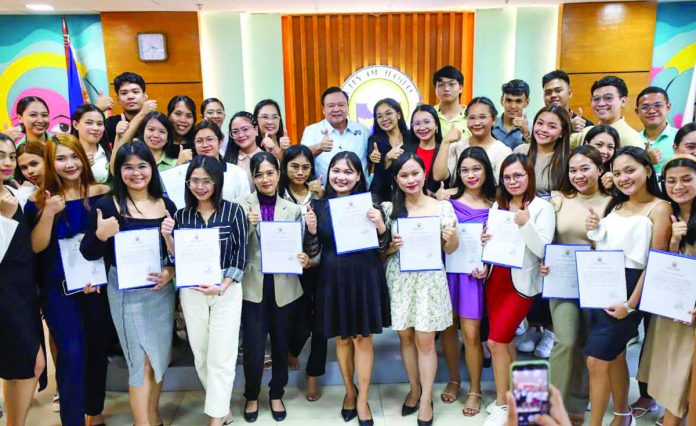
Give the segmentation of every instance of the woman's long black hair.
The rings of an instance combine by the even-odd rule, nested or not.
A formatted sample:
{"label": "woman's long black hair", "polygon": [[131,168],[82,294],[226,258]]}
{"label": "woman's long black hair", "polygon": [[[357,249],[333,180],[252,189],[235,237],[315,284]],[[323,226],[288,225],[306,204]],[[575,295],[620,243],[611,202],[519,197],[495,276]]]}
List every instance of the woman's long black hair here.
{"label": "woman's long black hair", "polygon": [[[346,160],[350,168],[359,174],[360,179],[351,192],[351,195],[360,193],[367,192],[367,185],[365,181],[366,180],[363,172],[362,164],[359,157],[351,151],[341,151],[332,158],[327,169],[327,174],[330,175],[330,171],[339,160]],[[335,198],[337,195],[335,189],[331,186],[329,176],[327,176],[325,188],[325,199]]]}
{"label": "woman's long black hair", "polygon": [[297,145],[293,145],[285,151],[280,168],[281,173],[280,178],[278,192],[279,194],[283,194],[287,193],[295,202],[299,202],[299,200],[295,200],[289,190],[290,182],[287,169],[290,162],[296,158],[305,156],[310,164],[311,169],[305,184],[306,187],[308,182],[315,179],[315,170],[314,159],[310,149],[306,145]]}
{"label": "woman's long black hair", "polygon": [[[252,126],[258,128],[258,126],[252,114],[246,111],[241,111],[234,114],[231,118],[229,122],[228,129],[228,144],[225,152],[223,157],[223,161],[237,165],[240,148],[234,140],[232,136],[232,125],[234,120],[238,118],[244,118],[250,122]],[[260,147],[260,142],[258,138],[255,138],[255,144]]]}
{"label": "woman's long black hair", "polygon": [[185,200],[186,208],[191,208],[196,209],[198,206],[198,200],[188,185],[193,171],[198,168],[202,168],[210,177],[213,181],[214,185],[214,190],[210,200],[214,209],[218,210],[220,206],[222,198],[222,193],[224,182],[224,172],[220,161],[214,157],[206,155],[198,155],[189,164],[186,174],[186,181],[187,185],[185,191]]}
{"label": "woman's long black hair", "polygon": [[386,104],[398,113],[400,117],[397,122],[397,126],[404,139],[404,141],[409,133],[409,130],[406,124],[403,112],[400,104],[395,100],[391,98],[385,98],[378,101],[375,105],[373,109],[373,121],[374,119],[372,136],[375,137],[382,135],[386,136],[386,132],[378,125],[376,115],[377,117],[377,110],[381,105]]}
{"label": "woman's long black hair", "polygon": [[168,117],[159,111],[152,111],[145,116],[137,132],[136,138],[144,142],[144,132],[148,122],[154,119],[164,126],[167,131],[167,140],[163,149],[164,154],[168,157],[174,159],[178,158],[180,148],[174,143],[174,132],[173,127]]}
{"label": "woman's long black hair", "polygon": [[489,201],[494,202],[496,198],[496,177],[494,174],[493,169],[488,156],[484,149],[478,146],[473,146],[467,148],[460,154],[455,171],[456,174],[455,187],[457,191],[453,198],[460,198],[466,191],[466,187],[459,171],[464,160],[470,158],[480,163],[484,169],[485,179],[482,188],[481,188],[484,198]]}
{"label": "woman's long black hair", "polygon": [[[405,194],[398,185],[399,184],[394,181],[392,195],[392,203],[393,207],[390,217],[394,219],[401,217],[408,217],[408,213],[405,201]],[[413,153],[404,153],[392,162],[390,166],[390,173],[396,181],[396,179],[400,170],[408,161],[412,160],[416,161],[425,174],[425,165],[423,160],[417,155]],[[424,195],[426,190],[424,180],[424,185],[422,189]]]}
{"label": "woman's long black hair", "polygon": [[112,184],[111,193],[115,198],[121,213],[124,218],[130,216],[127,201],[130,200],[135,205],[128,192],[128,188],[123,180],[121,170],[124,163],[132,156],[138,157],[148,163],[151,168],[151,177],[147,189],[150,196],[157,199],[162,198],[163,192],[160,177],[155,159],[152,153],[145,143],[139,140],[135,140],[121,146],[115,154],[114,165],[114,174]]}

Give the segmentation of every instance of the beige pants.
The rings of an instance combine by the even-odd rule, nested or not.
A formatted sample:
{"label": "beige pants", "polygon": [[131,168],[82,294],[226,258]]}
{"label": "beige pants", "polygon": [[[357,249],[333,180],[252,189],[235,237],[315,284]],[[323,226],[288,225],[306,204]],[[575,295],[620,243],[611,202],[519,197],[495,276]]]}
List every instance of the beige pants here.
{"label": "beige pants", "polygon": [[182,289],[180,296],[188,337],[194,356],[196,371],[201,382],[206,391],[204,413],[209,416],[219,418],[228,415],[235,374],[242,307],[242,288],[240,282],[229,286],[222,296],[207,296],[193,289]]}

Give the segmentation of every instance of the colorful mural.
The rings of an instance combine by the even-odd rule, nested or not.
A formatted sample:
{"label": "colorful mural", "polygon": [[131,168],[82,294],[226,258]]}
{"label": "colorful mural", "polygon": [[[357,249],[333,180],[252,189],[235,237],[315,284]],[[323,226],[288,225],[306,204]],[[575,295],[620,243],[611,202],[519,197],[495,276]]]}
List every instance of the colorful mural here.
{"label": "colorful mural", "polygon": [[651,76],[651,84],[657,86],[665,88],[668,92],[672,106],[669,117],[674,126],[680,127],[682,122],[696,61],[696,2],[678,2],[676,3],[659,3],[657,7],[657,17]]}
{"label": "colorful mural", "polygon": [[[0,27],[4,29],[0,34],[0,129],[17,124],[16,103],[21,97],[32,95],[41,97],[48,103],[51,121],[48,131],[52,133],[68,132],[70,125],[68,99],[68,86],[64,45],[60,15],[32,16],[0,16]],[[99,89],[108,94],[108,87],[101,21],[99,15],[73,15],[66,18],[71,42],[76,56],[78,71],[85,82],[84,86],[91,100],[96,101]]]}

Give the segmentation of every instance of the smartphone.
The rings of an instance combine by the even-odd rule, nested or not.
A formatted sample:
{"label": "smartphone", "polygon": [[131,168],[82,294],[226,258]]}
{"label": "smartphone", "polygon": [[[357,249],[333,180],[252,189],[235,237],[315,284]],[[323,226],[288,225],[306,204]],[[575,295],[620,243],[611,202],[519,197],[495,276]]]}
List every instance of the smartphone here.
{"label": "smartphone", "polygon": [[511,364],[510,371],[510,376],[511,390],[515,399],[516,403],[518,418],[518,425],[523,426],[534,424],[531,419],[538,415],[548,414],[549,410],[549,363],[546,361],[519,361]]}

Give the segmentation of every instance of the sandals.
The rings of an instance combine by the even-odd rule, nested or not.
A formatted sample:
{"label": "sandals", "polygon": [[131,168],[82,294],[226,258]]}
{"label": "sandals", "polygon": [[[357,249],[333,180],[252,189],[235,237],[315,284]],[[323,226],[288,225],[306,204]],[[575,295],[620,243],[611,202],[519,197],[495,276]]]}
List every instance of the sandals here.
{"label": "sandals", "polygon": [[613,413],[615,416],[626,417],[630,417],[631,419],[630,426],[636,426],[636,419],[632,414],[632,412],[624,413],[613,412]]}
{"label": "sandals", "polygon": [[[446,386],[444,391],[440,395],[443,403],[447,404],[451,404],[458,400],[460,389],[460,383],[456,381],[449,381]],[[447,388],[451,384],[456,385],[456,393],[447,392]]]}
{"label": "sandals", "polygon": [[[657,411],[659,409],[658,408],[657,404],[653,401],[650,406],[646,408],[642,407],[636,407],[630,406],[631,413],[635,419],[639,419],[643,418],[646,414]],[[637,411],[637,414],[633,414],[636,413]]]}
{"label": "sandals", "polygon": [[[464,416],[469,417],[473,417],[479,414],[481,410],[483,403],[483,399],[481,394],[473,392],[469,392],[466,396],[467,400],[465,403],[465,407],[462,411]],[[466,404],[470,396],[475,396],[479,398],[478,407],[467,407]]]}

